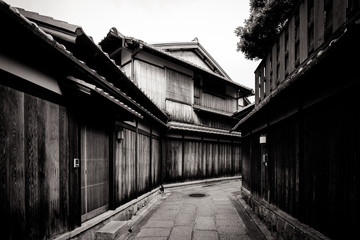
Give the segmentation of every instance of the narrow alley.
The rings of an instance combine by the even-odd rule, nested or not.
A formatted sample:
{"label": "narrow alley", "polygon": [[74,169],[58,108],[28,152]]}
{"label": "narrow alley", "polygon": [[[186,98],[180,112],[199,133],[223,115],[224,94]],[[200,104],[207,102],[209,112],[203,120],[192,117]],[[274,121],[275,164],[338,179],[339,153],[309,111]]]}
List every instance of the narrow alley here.
{"label": "narrow alley", "polygon": [[133,227],[132,232],[127,238],[128,240],[163,239],[175,240],[186,239],[204,239],[209,240],[216,239],[266,239],[264,235],[245,210],[239,201],[241,181],[225,182],[209,183],[201,185],[171,189],[166,189],[162,198],[157,201],[149,212],[140,223]]}

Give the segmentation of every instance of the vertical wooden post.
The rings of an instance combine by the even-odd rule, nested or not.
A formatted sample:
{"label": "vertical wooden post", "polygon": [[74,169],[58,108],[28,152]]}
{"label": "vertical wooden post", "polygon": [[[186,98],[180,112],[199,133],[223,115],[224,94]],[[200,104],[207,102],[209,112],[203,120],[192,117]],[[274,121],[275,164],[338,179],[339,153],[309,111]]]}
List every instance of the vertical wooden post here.
{"label": "vertical wooden post", "polygon": [[153,161],[152,157],[153,149],[153,138],[152,129],[152,125],[150,125],[150,144],[149,148],[150,147],[149,151],[150,156],[149,161],[149,190],[152,189],[153,185],[152,167],[152,163]]}
{"label": "vertical wooden post", "polygon": [[115,166],[116,161],[115,157],[116,157],[115,151],[116,147],[116,129],[114,121],[109,123],[109,151],[109,209],[113,209],[112,210],[116,208],[116,202],[115,198],[116,194],[116,164]]}
{"label": "vertical wooden post", "polygon": [[76,114],[77,110],[70,110],[69,113],[69,134],[68,132],[69,138],[69,177],[69,223],[71,230],[81,225],[81,189],[80,185],[81,183],[80,176],[81,178],[80,171],[80,167],[75,169],[73,163],[75,158],[81,159],[80,152],[80,131],[78,115]]}
{"label": "vertical wooden post", "polygon": [[138,193],[139,189],[138,188],[138,155],[139,149],[138,140],[139,136],[138,127],[138,120],[136,120],[136,124],[135,137],[135,162],[134,166],[135,170],[135,180],[134,178],[135,185],[134,190],[135,188],[135,193]]}
{"label": "vertical wooden post", "polygon": [[185,178],[184,180],[185,166],[185,158],[184,153],[185,155],[184,144],[185,146],[184,139],[184,134],[182,134],[182,175],[181,177],[184,182]]}

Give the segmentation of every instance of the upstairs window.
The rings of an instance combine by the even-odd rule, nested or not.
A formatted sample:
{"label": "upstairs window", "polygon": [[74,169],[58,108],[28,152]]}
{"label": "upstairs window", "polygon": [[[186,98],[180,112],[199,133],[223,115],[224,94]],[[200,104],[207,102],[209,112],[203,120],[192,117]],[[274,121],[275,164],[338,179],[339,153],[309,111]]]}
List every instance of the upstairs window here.
{"label": "upstairs window", "polygon": [[332,0],[324,0],[324,25],[325,23],[324,30],[324,34],[325,40],[330,39],[328,38],[332,35],[333,21],[333,5]]}
{"label": "upstairs window", "polygon": [[192,104],[193,88],[193,82],[192,77],[176,71],[167,68],[166,71],[167,89],[166,94],[166,98],[170,100],[176,101],[182,103],[188,104]]}
{"label": "upstairs window", "polygon": [[215,79],[205,79],[203,82],[203,91],[210,94],[218,97],[225,98],[226,94],[226,88],[225,84],[219,81],[213,80]]}
{"label": "upstairs window", "polygon": [[308,52],[310,53],[314,51],[314,0],[308,0],[307,10],[308,26]]}

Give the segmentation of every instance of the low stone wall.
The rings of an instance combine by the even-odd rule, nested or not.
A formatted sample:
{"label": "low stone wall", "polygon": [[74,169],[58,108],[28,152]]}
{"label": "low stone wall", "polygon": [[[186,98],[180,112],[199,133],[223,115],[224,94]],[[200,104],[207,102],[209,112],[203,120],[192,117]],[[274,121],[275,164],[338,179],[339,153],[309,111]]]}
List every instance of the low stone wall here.
{"label": "low stone wall", "polygon": [[70,239],[83,240],[95,239],[95,234],[98,230],[111,221],[128,221],[128,227],[130,228],[134,222],[137,217],[138,212],[144,208],[158,196],[159,196],[159,189],[157,188],[150,192],[143,195],[125,204],[114,210],[110,210],[90,220],[85,222],[79,227],[70,232],[64,234],[54,239],[55,240],[66,240]]}
{"label": "low stone wall", "polygon": [[287,239],[321,240],[328,240],[330,239],[319,232],[312,228],[300,222],[294,218],[272,205],[265,201],[261,199],[257,199],[246,189],[242,187],[241,192],[241,197],[247,204],[251,209],[267,227],[274,239]]}

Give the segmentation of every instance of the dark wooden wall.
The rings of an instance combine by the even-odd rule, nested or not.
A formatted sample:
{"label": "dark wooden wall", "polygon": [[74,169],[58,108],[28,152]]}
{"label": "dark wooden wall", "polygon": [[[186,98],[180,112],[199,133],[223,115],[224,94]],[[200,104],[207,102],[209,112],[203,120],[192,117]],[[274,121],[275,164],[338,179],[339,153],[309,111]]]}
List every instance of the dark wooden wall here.
{"label": "dark wooden wall", "polygon": [[[358,91],[360,84],[358,80],[357,61],[350,60],[352,55],[359,54],[358,40],[359,34],[349,36],[348,40],[338,47],[313,69],[305,73],[301,78],[274,97],[271,101],[244,123],[241,128],[243,136],[242,142],[243,186],[249,190],[256,198],[264,199],[304,223],[316,229],[333,239],[346,239],[356,232],[360,210],[360,149],[360,117]],[[262,160],[263,148],[267,148],[268,160],[268,166],[264,167]],[[265,145],[260,144],[259,137],[265,133],[268,141]]]}
{"label": "dark wooden wall", "polygon": [[2,239],[45,239],[68,230],[69,198],[69,192],[68,179],[69,175],[68,152],[68,116],[65,107],[59,105],[4,86],[0,85],[0,174],[1,231]]}
{"label": "dark wooden wall", "polygon": [[115,144],[116,148],[115,152],[115,207],[117,207],[124,203],[137,197],[144,193],[149,191],[158,186],[161,181],[161,145],[160,138],[148,132],[142,130],[138,130],[134,127],[129,126],[127,129],[125,125],[122,125],[124,136],[123,140],[117,140]]}
{"label": "dark wooden wall", "polygon": [[166,139],[166,144],[164,156],[164,170],[165,182],[174,182],[196,180],[209,178],[231,176],[240,175],[241,173],[240,150],[241,152],[240,141],[223,140],[213,139],[213,140],[201,138],[197,139],[181,138],[171,138]]}

